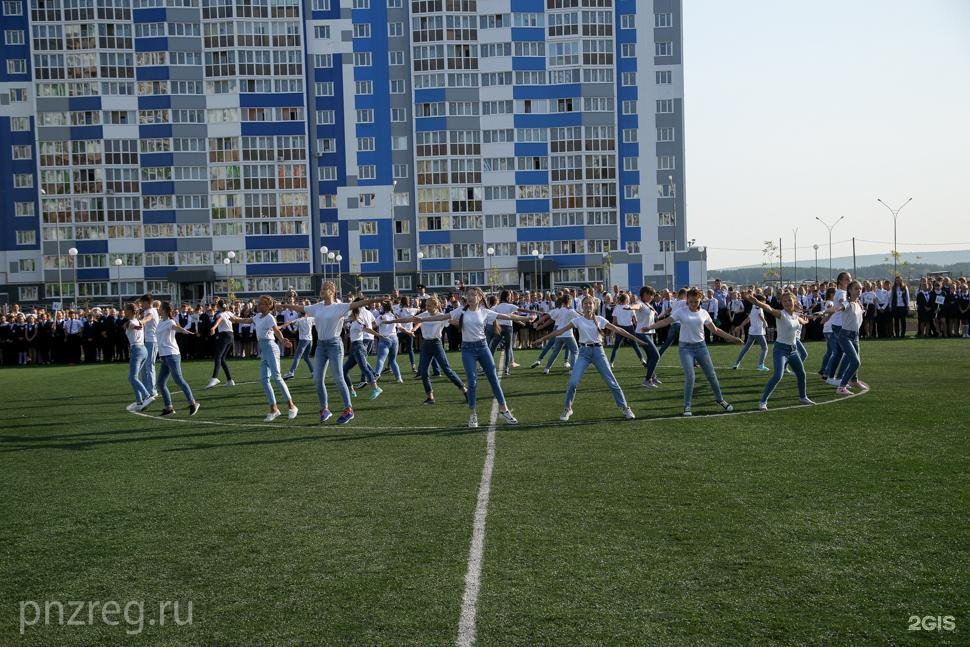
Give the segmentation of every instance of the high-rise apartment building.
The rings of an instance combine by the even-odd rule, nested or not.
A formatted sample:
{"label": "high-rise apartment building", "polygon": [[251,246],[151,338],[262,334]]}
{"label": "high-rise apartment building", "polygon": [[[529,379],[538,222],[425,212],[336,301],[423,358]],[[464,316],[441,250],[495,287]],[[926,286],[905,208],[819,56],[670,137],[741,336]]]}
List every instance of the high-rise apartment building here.
{"label": "high-rise apartment building", "polygon": [[432,290],[464,284],[549,287],[603,281],[627,286],[703,284],[706,254],[686,242],[681,1],[677,0],[43,0],[3,0],[0,87],[0,296],[11,301],[106,301],[147,291],[191,301],[233,285],[236,293],[310,291],[325,275],[366,291],[410,290],[423,282]]}

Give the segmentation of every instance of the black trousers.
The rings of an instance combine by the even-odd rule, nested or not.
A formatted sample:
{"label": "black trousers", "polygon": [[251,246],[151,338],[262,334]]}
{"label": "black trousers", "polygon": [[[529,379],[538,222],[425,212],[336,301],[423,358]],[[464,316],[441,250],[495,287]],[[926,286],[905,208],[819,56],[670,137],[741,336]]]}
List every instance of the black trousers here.
{"label": "black trousers", "polygon": [[892,309],[893,323],[893,336],[899,338],[905,337],[907,330],[907,319],[908,309],[904,306],[899,306]]}
{"label": "black trousers", "polygon": [[214,339],[214,365],[212,377],[217,378],[221,366],[227,380],[232,380],[230,370],[226,358],[233,346],[233,332],[224,331],[217,333]]}

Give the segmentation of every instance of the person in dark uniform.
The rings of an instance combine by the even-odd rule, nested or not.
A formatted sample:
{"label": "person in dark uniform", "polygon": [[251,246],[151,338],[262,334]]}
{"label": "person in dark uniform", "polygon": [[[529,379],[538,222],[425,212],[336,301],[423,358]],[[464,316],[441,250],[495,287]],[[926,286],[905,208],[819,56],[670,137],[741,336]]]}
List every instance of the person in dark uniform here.
{"label": "person in dark uniform", "polygon": [[97,310],[91,310],[82,327],[81,337],[84,355],[84,363],[97,363],[101,325],[99,321],[100,312]]}
{"label": "person in dark uniform", "polygon": [[116,323],[115,318],[110,309],[108,309],[99,320],[99,331],[98,344],[103,362],[108,363],[112,362],[114,358],[114,335]]}

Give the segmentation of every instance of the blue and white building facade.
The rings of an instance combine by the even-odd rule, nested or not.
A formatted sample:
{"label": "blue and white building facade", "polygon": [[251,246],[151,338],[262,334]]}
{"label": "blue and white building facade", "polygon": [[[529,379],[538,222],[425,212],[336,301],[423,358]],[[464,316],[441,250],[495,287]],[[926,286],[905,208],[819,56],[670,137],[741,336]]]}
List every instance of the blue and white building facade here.
{"label": "blue and white building facade", "polygon": [[601,281],[627,286],[703,284],[706,270],[704,250],[687,246],[685,223],[684,116],[680,0],[585,0],[3,0],[0,82],[0,181],[0,301],[97,301],[149,292],[192,301],[214,292],[249,293],[314,290],[321,277],[340,279],[345,290],[442,289],[457,283],[545,288]]}

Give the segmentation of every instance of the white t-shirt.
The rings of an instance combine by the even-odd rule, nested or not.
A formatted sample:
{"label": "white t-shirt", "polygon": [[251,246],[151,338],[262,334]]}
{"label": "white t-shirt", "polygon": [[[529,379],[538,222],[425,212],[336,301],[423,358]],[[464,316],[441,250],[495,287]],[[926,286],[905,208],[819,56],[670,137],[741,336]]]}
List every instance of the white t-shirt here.
{"label": "white t-shirt", "polygon": [[[507,314],[515,314],[520,310],[518,305],[510,303],[499,303],[492,308],[496,313]],[[512,326],[512,321],[504,319],[498,321],[500,325],[508,327]]]}
{"label": "white t-shirt", "polygon": [[750,318],[749,335],[765,335],[764,324],[762,317],[762,309],[757,306],[753,306],[750,313]]}
{"label": "white t-shirt", "polygon": [[451,319],[457,321],[461,318],[462,324],[462,328],[461,333],[463,342],[477,342],[485,340],[485,325],[494,323],[499,313],[480,305],[476,310],[467,310],[463,308],[454,309],[451,313]]}
{"label": "white t-shirt", "polygon": [[[823,333],[831,333],[832,323],[832,319],[831,317],[824,322],[823,329]],[[823,305],[823,311],[827,310],[834,307],[833,301],[826,300]]]}
{"label": "white t-shirt", "polygon": [[134,317],[129,320],[128,326],[126,329],[126,336],[131,346],[144,344],[144,328],[138,318]]}
{"label": "white t-shirt", "polygon": [[356,319],[350,319],[350,342],[370,341],[374,338],[373,334],[368,333],[363,329],[373,327],[376,321],[372,313],[367,308],[361,308]]}
{"label": "white t-shirt", "polygon": [[343,327],[345,317],[349,311],[349,304],[341,303],[335,303],[328,305],[320,302],[315,304],[303,307],[307,317],[312,319],[317,330],[319,340],[331,340],[339,337]]}
{"label": "white t-shirt", "polygon": [[633,309],[628,309],[628,304],[618,304],[613,310],[613,316],[617,326],[626,327],[634,325],[634,320],[636,313]]}
{"label": "white t-shirt", "polygon": [[228,313],[220,312],[216,315],[217,320],[217,324],[216,333],[228,332],[232,333],[232,325]]}
{"label": "white t-shirt", "polygon": [[600,332],[608,323],[606,319],[597,315],[592,319],[588,319],[582,315],[572,320],[572,324],[579,332],[579,344],[591,344],[602,343]]}
{"label": "white t-shirt", "polygon": [[687,301],[684,299],[672,299],[669,303],[670,310],[672,314],[678,311],[687,307]]}
{"label": "white t-shirt", "polygon": [[846,303],[846,309],[842,314],[842,328],[847,331],[851,331],[858,332],[861,326],[863,315],[863,310],[861,306],[858,302]]}
{"label": "white t-shirt", "polygon": [[[558,330],[563,328],[571,322],[580,317],[579,313],[572,309],[563,307],[564,308],[556,308],[549,313],[554,322],[554,326],[553,330]],[[572,336],[572,330],[561,333],[558,337]]]}
{"label": "white t-shirt", "polygon": [[277,324],[276,316],[271,313],[264,315],[256,312],[252,317],[255,332],[257,340],[275,340],[274,328]]}
{"label": "white t-shirt", "polygon": [[[446,319],[442,321],[423,321],[420,328],[423,339],[428,340],[440,339],[443,330],[445,326],[450,325]],[[425,311],[414,315],[418,318],[424,320],[432,316],[429,312]]]}
{"label": "white t-shirt", "polygon": [[[417,308],[405,307],[399,307],[395,306],[392,310],[399,318],[415,317],[419,311]],[[408,331],[413,331],[413,323],[407,322],[409,323],[400,324],[401,329]]]}
{"label": "white t-shirt", "polygon": [[159,323],[159,316],[156,309],[150,307],[142,311],[142,317],[151,316],[151,319],[145,323],[144,336],[145,334],[145,342],[150,343],[157,343],[157,327]]}
{"label": "white t-shirt", "polygon": [[708,311],[700,309],[693,313],[689,308],[681,308],[671,313],[671,318],[676,322],[681,324],[679,339],[679,343],[704,343],[704,327],[706,323],[712,321]]}
{"label": "white t-shirt", "polygon": [[157,324],[155,333],[158,345],[158,354],[160,357],[176,355],[181,355],[176,342],[176,331],[175,326],[177,322],[173,319],[166,319]]}
{"label": "white t-shirt", "polygon": [[[656,318],[656,312],[651,305],[643,303],[637,313],[638,324],[637,322],[638,332],[643,333],[645,328],[653,324]],[[655,334],[652,330],[647,333],[650,334]]]}
{"label": "white t-shirt", "polygon": [[395,323],[386,323],[386,321],[395,319],[398,317],[392,311],[381,315],[379,319],[380,323],[379,330],[382,336],[390,337],[395,336],[399,325]]}
{"label": "white t-shirt", "polygon": [[314,323],[314,319],[308,316],[304,316],[296,320],[292,327],[298,334],[298,339],[301,341],[312,341],[312,330]]}
{"label": "white t-shirt", "polygon": [[837,310],[829,320],[832,326],[842,326],[843,317],[843,313],[841,309],[842,305],[846,303],[847,299],[847,295],[845,290],[837,289],[833,300],[834,306]]}
{"label": "white t-shirt", "polygon": [[801,326],[798,313],[791,315],[782,310],[780,317],[776,318],[777,332],[776,342],[794,346],[796,341],[799,337]]}

